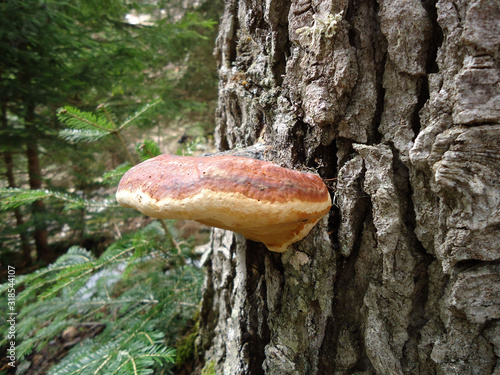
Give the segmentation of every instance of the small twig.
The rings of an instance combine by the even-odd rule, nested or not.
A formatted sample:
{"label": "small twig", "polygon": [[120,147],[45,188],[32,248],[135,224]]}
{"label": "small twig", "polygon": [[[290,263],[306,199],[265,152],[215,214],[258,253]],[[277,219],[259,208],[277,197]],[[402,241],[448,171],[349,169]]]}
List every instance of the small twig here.
{"label": "small twig", "polygon": [[113,134],[118,138],[122,146],[126,152],[128,158],[132,165],[134,165],[138,163],[138,162],[130,152],[127,146],[127,144],[122,134],[121,133],[121,129],[113,120],[110,113],[109,112],[104,104],[98,105],[98,109],[101,109],[104,113],[109,122],[113,125],[115,129],[110,132]]}
{"label": "small twig", "polygon": [[111,116],[111,115],[107,109],[105,104],[101,104],[96,108],[99,109],[100,109],[105,113],[106,117],[111,124],[116,128],[119,128],[113,120]]}
{"label": "small twig", "polygon": [[119,129],[115,129],[117,130],[113,131],[113,134],[117,136],[122,146],[125,150],[127,154],[127,156],[132,165],[136,165],[138,162],[131,153],[128,148],[126,144],[125,140],[122,135],[120,130]]}
{"label": "small twig", "polygon": [[87,326],[91,327],[98,326],[104,326],[105,324],[101,322],[81,322],[74,324],[77,326]]}
{"label": "small twig", "polygon": [[114,224],[115,230],[116,230],[118,239],[121,239],[122,237],[121,231],[120,230],[117,224],[116,225],[116,221]]}
{"label": "small twig", "polygon": [[177,242],[176,242],[164,220],[162,219],[157,219],[160,223],[162,227],[163,228],[168,241],[177,249],[179,255],[180,253],[181,255],[181,250]]}

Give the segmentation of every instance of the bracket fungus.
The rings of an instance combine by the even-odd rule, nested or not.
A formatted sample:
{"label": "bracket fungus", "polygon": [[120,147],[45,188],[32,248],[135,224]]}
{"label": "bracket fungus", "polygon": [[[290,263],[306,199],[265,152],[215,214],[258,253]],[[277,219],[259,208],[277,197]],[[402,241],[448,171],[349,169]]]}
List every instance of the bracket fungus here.
{"label": "bracket fungus", "polygon": [[281,252],[287,251],[288,246],[304,238],[314,226],[331,209],[331,199],[327,187],[319,177],[313,174],[300,172],[280,167],[270,162],[243,157],[222,155],[199,157],[186,157],[164,154],[148,160],[130,169],[120,181],[116,197],[120,205],[134,208],[148,216],[159,218],[195,220],[206,225],[232,230],[252,240],[264,243],[270,251]]}

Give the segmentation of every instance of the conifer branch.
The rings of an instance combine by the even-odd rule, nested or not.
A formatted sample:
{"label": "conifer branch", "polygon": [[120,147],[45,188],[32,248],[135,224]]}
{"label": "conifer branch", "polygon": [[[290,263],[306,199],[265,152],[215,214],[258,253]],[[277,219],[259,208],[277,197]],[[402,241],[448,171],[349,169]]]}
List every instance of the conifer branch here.
{"label": "conifer branch", "polygon": [[101,200],[102,201],[84,199],[73,194],[59,192],[46,189],[41,189],[35,190],[19,188],[2,188],[0,191],[0,197],[2,201],[2,210],[8,210],[13,209],[22,205],[30,204],[38,200],[50,198],[53,198],[66,203],[65,209],[89,208],[93,209],[114,208],[120,207],[114,200],[109,199]]}
{"label": "conifer branch", "polygon": [[102,368],[108,363],[111,358],[109,355],[105,357],[105,361],[103,361],[103,363],[98,367],[94,373],[94,374],[98,374],[100,372],[101,368]]}
{"label": "conifer branch", "polygon": [[137,147],[137,151],[140,156],[141,160],[143,161],[156,156],[160,155],[160,150],[157,144],[153,141],[149,140],[145,140],[141,145]]}
{"label": "conifer branch", "polygon": [[107,134],[111,133],[116,126],[113,126],[113,122],[109,122],[101,120],[93,114],[89,112],[84,112],[69,106],[60,109],[57,114],[60,121],[66,124],[74,129],[96,129],[106,133]]}
{"label": "conifer branch", "polygon": [[129,125],[134,121],[143,115],[143,114],[152,109],[157,105],[163,101],[159,99],[151,103],[148,103],[139,110],[137,111],[131,116],[124,121],[117,129],[121,130]]}
{"label": "conifer branch", "polygon": [[108,120],[110,124],[112,124],[114,128],[118,128],[118,127],[115,122],[112,118],[108,110],[107,109],[106,104],[100,104],[97,108],[97,109],[101,109],[105,114],[105,115]]}
{"label": "conifer branch", "polygon": [[121,144],[123,149],[124,149],[131,164],[132,165],[136,165],[138,162],[134,156],[131,153],[127,146],[127,144],[119,128],[114,131],[113,132],[113,133],[119,140]]}
{"label": "conifer branch", "polygon": [[168,243],[173,246],[177,249],[178,254],[181,254],[181,249],[179,245],[175,240],[171,233],[171,232],[166,223],[164,219],[157,219],[158,223],[159,222],[163,229]]}

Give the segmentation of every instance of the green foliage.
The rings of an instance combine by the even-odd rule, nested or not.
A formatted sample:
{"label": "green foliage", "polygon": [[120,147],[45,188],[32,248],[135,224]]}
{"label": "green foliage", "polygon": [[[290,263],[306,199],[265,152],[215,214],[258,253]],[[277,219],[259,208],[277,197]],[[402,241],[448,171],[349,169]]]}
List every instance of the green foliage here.
{"label": "green foliage", "polygon": [[92,210],[96,210],[113,207],[119,207],[114,199],[111,198],[99,200],[101,201],[85,199],[75,194],[53,191],[47,189],[43,190],[35,190],[16,188],[4,188],[0,190],[0,198],[2,203],[1,210],[9,210],[23,205],[30,204],[41,199],[53,199],[64,202],[64,210],[71,210],[81,208],[87,208]]}
{"label": "green foliage", "polygon": [[[126,171],[137,162],[159,154],[159,147],[152,141],[146,141],[137,147],[137,155],[133,155],[128,148],[123,131],[153,110],[161,102],[158,100],[152,103],[142,106],[132,115],[124,119],[121,123],[117,123],[117,116],[104,105],[99,106],[96,113],[81,110],[71,107],[66,107],[58,111],[59,120],[71,128],[61,130],[60,134],[68,140],[75,140],[65,136],[73,131],[78,132],[78,140],[91,143],[107,136],[113,137],[122,147],[129,162],[121,164],[114,169],[103,174],[100,184],[114,187]],[[62,189],[44,189],[10,188],[0,188],[0,211],[7,211],[31,204],[42,199],[53,207],[59,204],[60,213],[68,213],[71,217],[76,211],[80,211],[78,218],[87,216],[86,224],[88,228],[93,221],[106,220],[106,212],[119,207],[114,197],[109,194],[92,197],[87,197],[81,192],[72,192]],[[80,221],[72,222],[63,222],[73,228],[80,228],[85,224]],[[45,213],[45,220],[56,221],[62,217],[51,217]],[[88,135],[99,133],[99,136],[90,136]],[[92,215],[91,219],[87,215]],[[81,177],[85,180],[85,176]]]}
{"label": "green foliage", "polygon": [[103,115],[97,116],[91,113],[84,112],[72,107],[68,106],[58,111],[58,117],[61,122],[67,125],[69,129],[60,130],[59,135],[63,138],[73,143],[84,142],[94,142],[110,134],[115,130],[115,126]]}
{"label": "green foliage", "polygon": [[113,113],[109,111],[106,105],[101,105],[98,107],[99,113],[97,114],[80,110],[71,106],[67,106],[59,110],[57,114],[59,121],[69,127],[58,132],[61,137],[72,143],[85,142],[93,142],[99,140],[105,136],[113,134],[118,135],[124,129],[133,123],[146,113],[159,104],[162,100],[157,100],[152,103],[147,104],[138,110],[131,116],[127,118],[120,124],[116,124],[116,118]]}
{"label": "green foliage", "polygon": [[[212,115],[216,101],[216,70],[211,51],[216,31],[212,19],[218,19],[216,2],[208,2],[193,12],[174,10],[171,17],[154,17],[146,24],[131,24],[124,17],[134,11],[138,14],[158,14],[163,2],[111,0],[105,4],[92,0],[5,0],[0,7],[0,150],[6,155],[0,171],[14,177],[0,186],[0,260],[10,262],[26,255],[15,240],[21,233],[32,235],[41,227],[48,228],[49,244],[61,256],[55,261],[42,263],[40,254],[27,275],[18,274],[16,342],[18,359],[27,365],[36,353],[47,359],[57,349],[59,361],[49,370],[50,374],[145,374],[172,369],[176,354],[173,347],[187,322],[197,311],[203,274],[192,258],[192,241],[178,240],[172,221],[152,221],[133,211],[118,207],[113,196],[117,182],[129,168],[138,162],[160,154],[160,148],[151,139],[140,142],[141,132],[161,123],[197,128],[196,140],[186,146],[191,151],[213,127]],[[195,337],[193,333],[181,350],[181,356],[189,355]],[[33,155],[39,158],[41,168],[34,172],[32,162]],[[5,332],[8,326],[3,312],[0,329]],[[41,201],[46,207],[42,210],[33,210]],[[33,179],[39,179],[38,188],[30,185]],[[6,344],[5,335],[0,338],[0,347]],[[107,102],[94,109],[91,103]],[[2,298],[0,311],[5,312],[6,306]],[[4,293],[7,285],[0,285],[0,293]]]}
{"label": "green foliage", "polygon": [[[82,343],[79,351],[73,351],[59,364],[52,368],[49,373],[54,375],[81,374],[122,374],[126,375],[131,374],[152,374],[155,365],[160,366],[166,363],[172,363],[175,351],[158,345],[150,344],[144,340],[137,340],[128,345],[124,346],[118,339],[102,345],[86,342]],[[133,334],[141,333],[148,339],[152,339],[146,332],[133,332]],[[81,353],[91,353],[82,356]]]}
{"label": "green foliage", "polygon": [[[5,174],[10,167],[15,180],[13,184],[0,181],[1,189],[8,186],[26,188],[34,181],[40,180],[32,197],[48,198],[42,190],[73,194],[83,199],[99,201],[105,188],[116,181],[126,168],[122,164],[125,159],[131,166],[146,156],[142,153],[136,158],[124,144],[131,146],[131,139],[138,138],[137,132],[129,136],[129,140],[120,139],[120,134],[134,124],[140,132],[157,124],[187,127],[203,119],[204,132],[210,132],[214,125],[212,117],[216,101],[216,71],[212,51],[216,31],[214,19],[218,19],[217,1],[194,9],[170,9],[170,2],[112,0],[105,3],[85,0],[7,0],[2,2],[0,14],[0,134],[0,152],[12,152],[13,164],[7,167],[7,162],[0,158],[0,173]],[[73,210],[69,210],[66,224],[60,215],[62,208],[52,199],[46,201],[45,208],[36,213],[25,204],[17,214],[22,219],[16,222],[12,211],[0,215],[0,248],[20,251],[20,242],[13,241],[14,233],[27,233],[30,237],[41,227],[54,229],[53,233],[61,230],[65,224],[81,232],[80,243],[90,234],[88,223],[82,223],[86,212],[81,201],[74,208],[83,210],[75,216]],[[132,24],[126,17],[132,13],[152,15],[147,23]],[[107,102],[94,112],[90,103]],[[147,145],[144,152],[154,152]],[[112,167],[116,169],[103,177]],[[43,258],[37,249],[38,260]]]}
{"label": "green foliage", "polygon": [[158,146],[154,141],[150,140],[145,140],[143,144],[139,145],[138,144],[137,150],[136,150],[140,157],[141,161],[143,161],[156,156],[160,155],[160,150]]}
{"label": "green foliage", "polygon": [[[23,306],[17,318],[17,331],[22,340],[17,349],[17,356],[21,361],[34,350],[41,351],[48,343],[69,328],[76,328],[84,338],[84,327],[96,325],[104,329],[99,335],[85,338],[72,348],[66,357],[51,369],[50,374],[108,374],[115,373],[132,374],[150,373],[155,366],[173,364],[175,351],[165,346],[165,338],[175,333],[196,310],[200,295],[202,272],[192,265],[182,265],[184,261],[177,252],[165,246],[161,227],[155,222],[149,226],[114,243],[97,259],[87,250],[74,246],[53,264],[48,267],[18,278],[18,284],[26,288],[17,296],[17,304]],[[8,285],[3,285],[0,292],[4,293]]]}
{"label": "green foliage", "polygon": [[126,162],[119,165],[114,169],[103,174],[103,184],[107,186],[116,186],[120,180],[123,175],[131,168],[131,164],[128,162]]}
{"label": "green foliage", "polygon": [[[178,245],[172,234],[171,222],[154,221],[149,226],[122,236],[120,240],[113,242],[98,258],[82,247],[72,246],[51,265],[16,279],[22,290],[15,299],[19,310],[16,327],[18,344],[16,353],[19,360],[24,361],[33,353],[48,350],[48,343],[62,337],[67,330],[77,331],[78,344],[73,346],[65,357],[51,368],[49,374],[149,374],[159,367],[165,369],[174,366],[175,350],[167,345],[177,334],[197,310],[203,273],[190,261],[191,247],[185,243]],[[11,209],[43,199],[63,201],[64,210],[85,210],[87,215],[104,210],[117,212],[117,206],[113,198],[87,199],[73,193],[48,190],[0,189],[3,209]],[[125,144],[122,130],[155,106],[151,105],[142,108],[118,125],[113,113],[100,105],[101,115],[70,108],[59,111],[60,119],[73,129],[85,131],[98,130],[115,136]],[[144,141],[137,149],[138,156],[130,155],[132,161],[159,155],[159,147],[152,141]],[[109,183],[115,183],[132,164],[124,163],[103,177]],[[100,327],[102,333],[89,335],[88,327]],[[189,354],[184,344],[180,353],[183,358]],[[0,329],[6,330],[8,326],[5,320],[0,323]],[[0,289],[3,294],[9,286],[5,283]],[[0,342],[0,346],[6,345],[6,335]]]}

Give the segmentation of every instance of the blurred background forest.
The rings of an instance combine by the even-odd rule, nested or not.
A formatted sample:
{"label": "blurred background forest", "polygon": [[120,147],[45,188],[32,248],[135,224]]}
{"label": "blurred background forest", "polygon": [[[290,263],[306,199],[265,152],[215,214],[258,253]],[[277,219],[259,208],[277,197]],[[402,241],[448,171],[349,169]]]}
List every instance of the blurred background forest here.
{"label": "blurred background forest", "polygon": [[[152,220],[132,210],[119,208],[114,198],[117,183],[125,171],[138,162],[164,152],[188,155],[210,150],[217,96],[217,74],[213,51],[222,1],[125,1],[4,0],[0,5],[0,245],[1,310],[0,329],[6,333],[10,326],[7,313],[7,266],[15,268],[16,280],[15,368],[4,354],[0,359],[0,374],[146,374],[191,373],[197,364],[195,338],[203,272],[196,246],[208,241],[207,229],[167,220]],[[0,351],[6,354],[10,341],[5,333],[0,339]],[[211,368],[198,369],[209,375]]]}

